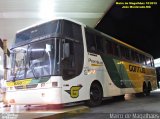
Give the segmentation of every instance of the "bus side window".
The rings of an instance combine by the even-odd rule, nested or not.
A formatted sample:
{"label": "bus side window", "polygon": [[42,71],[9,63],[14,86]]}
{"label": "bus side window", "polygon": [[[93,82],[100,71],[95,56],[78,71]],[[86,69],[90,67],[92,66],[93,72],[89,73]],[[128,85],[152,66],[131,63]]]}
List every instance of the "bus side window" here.
{"label": "bus side window", "polygon": [[64,30],[63,28],[64,31],[63,32],[66,37],[74,39],[79,41],[82,42],[82,37],[81,26],[77,24],[73,23],[69,21],[64,21]]}
{"label": "bus side window", "polygon": [[96,40],[97,50],[98,53],[103,53],[104,52],[103,45],[103,38],[100,36],[96,36]]}
{"label": "bus side window", "polygon": [[107,41],[105,39],[103,42],[104,50],[104,54],[107,54]]}
{"label": "bus side window", "polygon": [[125,47],[126,51],[125,49],[126,55],[126,57],[129,61],[131,59],[130,56],[130,49],[126,48]]}
{"label": "bus side window", "polygon": [[139,63],[140,63],[139,55],[136,51],[135,54],[136,62]]}
{"label": "bus side window", "polygon": [[126,59],[125,48],[122,46],[120,46],[120,50],[121,56],[122,59]]}
{"label": "bus side window", "polygon": [[87,45],[87,49],[89,52],[96,53],[96,45],[95,38],[94,34],[90,33],[91,32],[86,31],[86,39]]}
{"label": "bus side window", "polygon": [[119,51],[119,46],[115,43],[114,42],[112,43],[113,55],[118,57],[119,56],[119,52],[118,49]]}
{"label": "bus side window", "polygon": [[112,44],[111,41],[108,41],[106,42],[107,54],[113,54]]}
{"label": "bus side window", "polygon": [[145,57],[146,56],[142,55],[143,59],[143,64],[146,65],[146,62]]}
{"label": "bus side window", "polygon": [[130,54],[130,49],[126,47],[122,46],[120,46],[120,49],[121,57],[124,59],[130,60],[131,59]]}
{"label": "bus side window", "polygon": [[141,64],[146,65],[145,56],[141,54],[140,55],[140,60]]}
{"label": "bus side window", "polygon": [[131,58],[133,61],[137,61],[135,59],[135,53],[132,49],[131,52]]}
{"label": "bus side window", "polygon": [[151,58],[147,57],[146,56],[146,60],[147,66],[151,66]]}
{"label": "bus side window", "polygon": [[151,66],[154,67],[154,60],[155,59],[151,58]]}

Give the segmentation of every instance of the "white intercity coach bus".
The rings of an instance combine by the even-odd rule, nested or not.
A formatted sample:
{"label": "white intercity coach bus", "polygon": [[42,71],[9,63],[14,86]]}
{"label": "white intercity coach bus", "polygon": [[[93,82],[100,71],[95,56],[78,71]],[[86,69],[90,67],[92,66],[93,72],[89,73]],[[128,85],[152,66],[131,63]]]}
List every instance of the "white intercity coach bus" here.
{"label": "white intercity coach bus", "polygon": [[99,105],[104,97],[123,96],[127,93],[142,93],[146,96],[150,94],[150,91],[157,88],[156,74],[153,61],[153,57],[149,54],[120,41],[112,37],[97,31],[81,23],[67,19],[56,19],[51,21],[36,25],[22,30],[16,33],[15,41],[11,49],[11,73],[10,77],[7,81],[7,99],[10,104],[63,104],[72,102],[85,101],[88,105],[93,106]]}

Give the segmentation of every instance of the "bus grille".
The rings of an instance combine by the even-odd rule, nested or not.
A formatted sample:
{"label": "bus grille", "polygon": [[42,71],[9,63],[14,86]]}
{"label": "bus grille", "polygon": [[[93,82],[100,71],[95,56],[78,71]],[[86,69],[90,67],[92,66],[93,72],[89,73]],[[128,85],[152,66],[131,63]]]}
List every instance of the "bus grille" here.
{"label": "bus grille", "polygon": [[36,88],[38,84],[33,84],[31,85],[19,86],[15,86],[15,89],[27,89]]}

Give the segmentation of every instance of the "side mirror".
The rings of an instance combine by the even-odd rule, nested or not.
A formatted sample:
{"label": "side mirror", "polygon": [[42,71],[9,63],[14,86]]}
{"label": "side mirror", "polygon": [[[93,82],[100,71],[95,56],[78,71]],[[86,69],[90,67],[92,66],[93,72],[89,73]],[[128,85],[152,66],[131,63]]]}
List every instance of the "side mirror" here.
{"label": "side mirror", "polygon": [[68,58],[69,58],[70,54],[70,44],[68,43],[64,43],[63,46],[63,59]]}

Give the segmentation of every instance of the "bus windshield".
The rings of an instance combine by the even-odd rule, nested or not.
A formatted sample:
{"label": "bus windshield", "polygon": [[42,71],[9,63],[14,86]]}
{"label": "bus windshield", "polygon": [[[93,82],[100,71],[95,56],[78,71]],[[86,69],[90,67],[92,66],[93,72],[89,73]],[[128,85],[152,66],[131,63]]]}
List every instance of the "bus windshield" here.
{"label": "bus windshield", "polygon": [[11,68],[12,66],[11,73],[11,80],[16,80],[28,78],[33,78],[37,79],[43,76],[54,75],[53,72],[53,68],[55,60],[55,43],[54,43],[56,39],[54,40],[45,40],[33,43],[23,46],[12,49],[12,53],[13,52],[11,57],[12,61],[12,63]]}
{"label": "bus windshield", "polygon": [[75,76],[80,74],[82,69],[83,61],[83,46],[82,37],[81,26],[72,22],[65,20],[55,20],[35,26],[17,33],[16,36],[15,43],[12,48],[11,51],[12,52],[11,57],[11,74],[9,80],[19,80],[29,78],[33,78],[37,79],[41,77],[53,75],[66,77],[66,80],[74,77]]}

